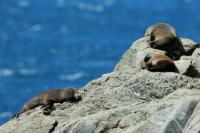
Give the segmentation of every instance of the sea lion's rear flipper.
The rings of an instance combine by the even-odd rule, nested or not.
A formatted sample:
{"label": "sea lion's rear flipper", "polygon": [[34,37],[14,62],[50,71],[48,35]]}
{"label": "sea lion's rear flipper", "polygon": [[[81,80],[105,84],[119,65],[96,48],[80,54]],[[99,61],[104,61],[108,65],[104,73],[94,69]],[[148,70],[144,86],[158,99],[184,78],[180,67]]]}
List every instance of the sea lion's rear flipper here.
{"label": "sea lion's rear flipper", "polygon": [[18,118],[20,114],[21,113],[16,113],[18,114],[14,114],[12,117],[12,119]]}

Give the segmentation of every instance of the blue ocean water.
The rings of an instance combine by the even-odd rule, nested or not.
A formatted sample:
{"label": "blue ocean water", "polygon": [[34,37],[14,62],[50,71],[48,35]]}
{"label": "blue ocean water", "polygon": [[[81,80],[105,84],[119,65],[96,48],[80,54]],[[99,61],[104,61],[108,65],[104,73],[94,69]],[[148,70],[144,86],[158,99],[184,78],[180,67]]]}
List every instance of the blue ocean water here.
{"label": "blue ocean water", "polygon": [[108,0],[0,0],[0,94],[1,98],[0,103],[0,125],[10,119],[12,115],[19,111],[21,107],[28,99],[42,91],[54,88],[67,87],[81,87],[91,80],[99,77],[104,73],[112,71],[115,65],[119,60],[122,55],[130,46],[132,42],[138,38],[142,37],[146,28],[151,25],[158,22],[165,22],[175,26],[180,37],[185,37],[190,38],[196,41],[200,41],[200,1],[198,0]]}

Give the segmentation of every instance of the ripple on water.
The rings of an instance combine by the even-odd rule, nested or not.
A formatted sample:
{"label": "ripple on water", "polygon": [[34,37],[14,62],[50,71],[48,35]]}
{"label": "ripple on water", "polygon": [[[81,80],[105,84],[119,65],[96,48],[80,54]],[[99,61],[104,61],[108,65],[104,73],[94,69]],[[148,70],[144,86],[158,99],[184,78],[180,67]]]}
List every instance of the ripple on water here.
{"label": "ripple on water", "polygon": [[64,0],[57,0],[56,3],[57,7],[63,7],[65,2]]}
{"label": "ripple on water", "polygon": [[31,69],[21,68],[23,69],[19,69],[19,73],[23,75],[33,75],[37,73],[37,70],[35,69]]}
{"label": "ripple on water", "polygon": [[3,119],[8,117],[12,117],[14,115],[10,112],[4,112],[0,113],[0,119]]}
{"label": "ripple on water", "polygon": [[84,10],[92,12],[102,12],[106,9],[103,8],[106,8],[102,5],[101,4],[95,5],[87,3],[80,3],[82,2],[78,3],[77,5],[80,10]]}
{"label": "ripple on water", "polygon": [[8,69],[0,69],[0,77],[8,77],[13,75],[14,73],[12,70]]}
{"label": "ripple on water", "polygon": [[74,81],[79,79],[86,75],[86,73],[82,72],[79,72],[70,74],[63,75],[59,75],[59,79],[61,80],[65,80]]}
{"label": "ripple on water", "polygon": [[18,2],[18,6],[21,7],[29,7],[30,4],[28,0],[21,0]]}

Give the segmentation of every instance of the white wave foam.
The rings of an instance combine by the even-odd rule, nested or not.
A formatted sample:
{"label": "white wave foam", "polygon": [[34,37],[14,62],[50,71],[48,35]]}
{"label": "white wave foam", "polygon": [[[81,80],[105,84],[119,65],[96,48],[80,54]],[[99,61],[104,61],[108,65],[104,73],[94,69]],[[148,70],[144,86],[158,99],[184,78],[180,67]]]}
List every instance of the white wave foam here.
{"label": "white wave foam", "polygon": [[38,73],[36,72],[38,71],[34,69],[30,69],[22,68],[24,69],[19,69],[19,73],[23,75],[30,75]]}
{"label": "white wave foam", "polygon": [[79,79],[85,75],[86,74],[82,72],[78,72],[76,73],[65,75],[60,75],[59,78],[61,80],[65,80],[74,81],[78,79]]}
{"label": "white wave foam", "polygon": [[81,62],[79,63],[83,66],[98,67],[102,67],[112,64],[114,64],[114,62],[112,61],[98,60],[100,61],[89,61],[85,62]]}
{"label": "white wave foam", "polygon": [[103,5],[98,4],[100,5],[94,5],[86,3],[78,3],[78,5],[77,5],[79,9],[88,11],[99,12],[103,12],[105,10]]}
{"label": "white wave foam", "polygon": [[0,77],[5,77],[12,76],[13,75],[13,71],[9,69],[1,69],[0,72]]}
{"label": "white wave foam", "polygon": [[7,117],[12,117],[14,115],[10,112],[3,112],[1,113],[0,114],[0,119]]}

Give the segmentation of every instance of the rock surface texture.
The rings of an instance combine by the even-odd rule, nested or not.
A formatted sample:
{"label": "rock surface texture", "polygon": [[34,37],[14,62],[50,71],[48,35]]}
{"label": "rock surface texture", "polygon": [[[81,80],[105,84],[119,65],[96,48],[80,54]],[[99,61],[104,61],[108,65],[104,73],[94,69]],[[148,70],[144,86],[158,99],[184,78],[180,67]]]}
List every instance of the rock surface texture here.
{"label": "rock surface texture", "polygon": [[[193,53],[189,56],[181,56],[180,60],[174,61],[179,71],[180,72],[150,72],[146,70],[139,70],[136,65],[136,58],[138,50],[140,51],[146,47],[144,44],[145,38],[142,38],[133,43],[133,44],[123,56],[120,61],[116,66],[113,72],[106,74],[99,78],[90,82],[81,89],[82,97],[82,101],[75,103],[70,103],[66,102],[62,104],[55,104],[55,109],[48,115],[44,115],[43,111],[38,107],[28,112],[23,113],[19,118],[12,119],[0,127],[0,133],[46,133],[50,132],[61,133],[200,133],[200,48],[198,48],[198,44],[188,39],[181,39],[186,50],[189,50],[196,47]],[[165,51],[158,50],[158,53],[162,53]]]}

